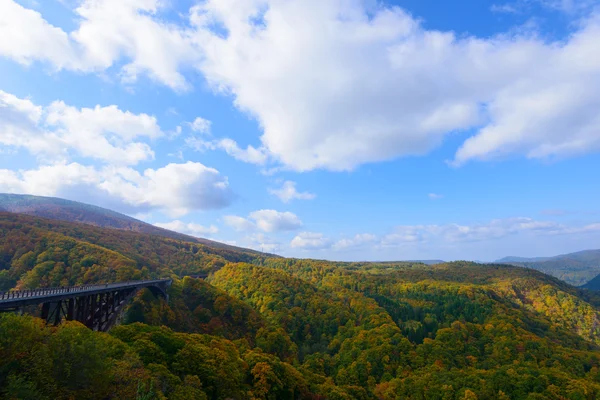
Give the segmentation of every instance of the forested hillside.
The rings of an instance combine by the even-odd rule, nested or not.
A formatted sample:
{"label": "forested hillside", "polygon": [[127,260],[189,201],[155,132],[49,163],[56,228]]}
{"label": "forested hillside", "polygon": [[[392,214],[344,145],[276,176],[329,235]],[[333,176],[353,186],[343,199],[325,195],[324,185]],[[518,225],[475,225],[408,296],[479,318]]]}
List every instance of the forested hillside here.
{"label": "forested hillside", "polygon": [[237,251],[254,252],[253,250],[240,248],[211,240],[189,236],[152,225],[128,216],[111,210],[87,204],[58,198],[38,196],[0,193],[0,212],[9,212],[34,216],[69,222],[77,222],[95,226],[156,235],[177,240],[199,243],[218,248],[223,248]]}
{"label": "forested hillside", "polygon": [[172,274],[189,275],[216,270],[231,261],[241,261],[252,262],[260,257],[257,252],[208,246],[203,244],[172,239],[159,236],[119,230],[0,212],[0,291],[13,287],[28,288],[43,286],[58,286],[162,277]]}
{"label": "forested hillside", "polygon": [[530,258],[506,257],[496,262],[501,263],[505,263],[518,266],[535,269],[558,278],[576,286],[582,286],[584,285],[600,274],[600,250],[588,250],[579,252],[561,255],[553,257]]}
{"label": "forested hillside", "polygon": [[[483,265],[461,262],[430,266],[419,263],[351,263],[264,257],[254,252],[234,251],[151,235],[4,213],[0,215],[0,280],[2,288],[51,286],[155,277],[173,277],[169,303],[155,297],[148,291],[140,292],[129,308],[123,324],[106,333],[93,332],[73,321],[57,327],[44,327],[40,319],[9,314],[0,315],[0,396],[11,399],[349,399],[597,399],[600,395],[600,298],[593,292],[582,290],[534,270],[504,265]],[[211,273],[205,281],[184,276],[203,271]]]}

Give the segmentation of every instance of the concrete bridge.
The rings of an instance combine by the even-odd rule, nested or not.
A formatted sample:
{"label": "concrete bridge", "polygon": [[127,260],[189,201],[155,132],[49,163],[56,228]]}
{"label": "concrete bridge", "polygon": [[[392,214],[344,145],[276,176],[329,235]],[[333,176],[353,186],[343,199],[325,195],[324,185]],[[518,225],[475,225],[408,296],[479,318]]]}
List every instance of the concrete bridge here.
{"label": "concrete bridge", "polygon": [[44,288],[32,290],[24,290],[5,292],[0,292],[0,311],[19,311],[28,306],[42,305],[41,310],[41,317],[49,324],[58,325],[63,319],[79,321],[92,330],[101,331],[106,331],[114,325],[127,302],[133,297],[138,290],[145,288],[149,289],[155,296],[159,296],[168,300],[167,289],[172,283],[172,279],[158,279],[160,280],[137,281],[55,288]]}

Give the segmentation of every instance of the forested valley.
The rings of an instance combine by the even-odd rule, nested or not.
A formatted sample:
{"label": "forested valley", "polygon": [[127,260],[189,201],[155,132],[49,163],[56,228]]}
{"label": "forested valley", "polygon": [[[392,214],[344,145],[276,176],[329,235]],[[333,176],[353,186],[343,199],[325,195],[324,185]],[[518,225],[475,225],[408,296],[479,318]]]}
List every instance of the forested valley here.
{"label": "forested valley", "polygon": [[[165,277],[173,279],[168,301],[154,297],[148,290],[140,291],[129,307],[122,323],[107,333],[93,332],[77,322],[66,322],[53,328],[34,316],[0,313],[0,396],[9,399],[344,399],[595,399],[600,397],[600,296],[534,270],[514,266],[457,262],[430,266],[418,263],[350,263],[282,258],[146,234],[0,212],[0,290],[63,286]],[[206,280],[188,277],[207,272]]]}

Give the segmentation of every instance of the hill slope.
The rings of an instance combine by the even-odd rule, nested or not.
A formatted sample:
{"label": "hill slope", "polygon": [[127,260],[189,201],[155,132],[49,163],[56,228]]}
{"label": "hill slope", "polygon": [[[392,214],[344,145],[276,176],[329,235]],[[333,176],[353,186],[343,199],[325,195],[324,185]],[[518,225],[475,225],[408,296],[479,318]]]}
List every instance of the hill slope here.
{"label": "hill slope", "polygon": [[585,284],[580,287],[589,290],[600,291],[600,274],[598,275],[589,281]]}
{"label": "hill slope", "polygon": [[98,282],[106,282],[175,275],[183,276],[215,271],[229,262],[254,262],[265,256],[256,252],[229,246],[219,247],[191,241],[178,240],[161,236],[43,218],[11,213],[0,212],[0,290],[10,289],[15,286],[27,288],[42,286],[62,286]]}
{"label": "hill slope", "polygon": [[516,257],[505,257],[495,262],[498,263],[503,263],[535,269],[563,280],[573,285],[578,286],[584,285],[595,277],[600,274],[600,250],[586,250],[573,253],[560,255],[553,257],[526,258]]}
{"label": "hill slope", "polygon": [[77,222],[95,226],[156,235],[183,241],[200,243],[215,247],[253,252],[253,250],[240,248],[207,239],[194,237],[154,226],[123,214],[107,209],[83,203],[58,198],[28,195],[8,194],[0,194],[0,211],[4,211],[41,217],[70,222]]}
{"label": "hill slope", "polygon": [[553,257],[529,257],[531,258],[526,257],[508,256],[509,257],[504,257],[495,261],[495,263],[513,263],[532,262],[536,262],[545,261],[550,259]]}

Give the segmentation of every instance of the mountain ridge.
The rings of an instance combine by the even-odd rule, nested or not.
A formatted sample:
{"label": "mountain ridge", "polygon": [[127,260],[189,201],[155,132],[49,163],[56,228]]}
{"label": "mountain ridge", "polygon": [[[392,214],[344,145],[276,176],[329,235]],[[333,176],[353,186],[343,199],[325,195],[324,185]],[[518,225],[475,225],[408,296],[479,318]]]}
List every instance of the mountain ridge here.
{"label": "mountain ridge", "polygon": [[[564,254],[551,257],[534,257],[530,258],[520,257],[505,257],[494,262],[535,269],[563,280],[575,286],[581,286],[583,287],[600,275],[600,250],[583,250],[576,252]],[[600,288],[600,281],[599,284],[592,286]]]}
{"label": "mountain ridge", "polygon": [[[256,253],[260,255],[260,252],[207,239],[188,235],[155,226],[124,214],[105,208],[81,202],[54,197],[39,196],[19,194],[0,193],[0,211],[15,213],[69,222],[75,222],[95,226],[156,235],[172,239],[198,243],[219,248]],[[277,256],[272,253],[268,256]]]}

